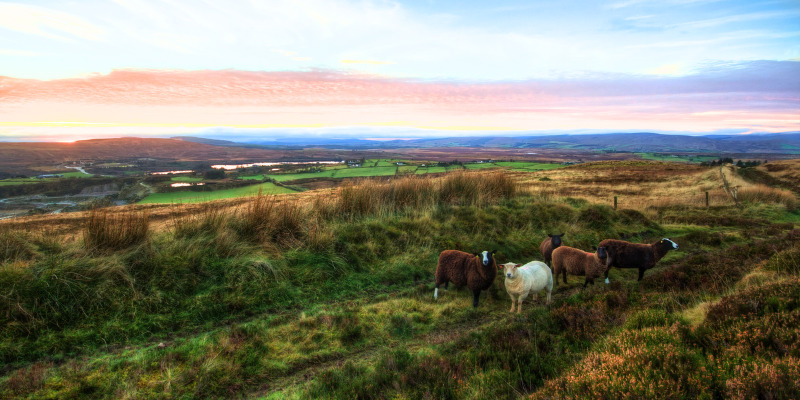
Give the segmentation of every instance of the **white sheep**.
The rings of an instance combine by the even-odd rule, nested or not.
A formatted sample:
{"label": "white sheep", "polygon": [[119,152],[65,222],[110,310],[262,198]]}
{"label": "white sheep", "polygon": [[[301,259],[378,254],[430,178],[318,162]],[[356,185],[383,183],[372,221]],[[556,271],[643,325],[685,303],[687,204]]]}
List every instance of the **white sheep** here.
{"label": "white sheep", "polygon": [[538,293],[543,289],[547,289],[547,304],[550,304],[553,285],[553,278],[549,267],[545,264],[539,261],[533,261],[524,265],[512,263],[503,264],[505,279],[505,287],[512,300],[512,306],[510,311],[514,312],[516,304],[517,313],[520,313],[523,300],[532,292],[535,302]]}

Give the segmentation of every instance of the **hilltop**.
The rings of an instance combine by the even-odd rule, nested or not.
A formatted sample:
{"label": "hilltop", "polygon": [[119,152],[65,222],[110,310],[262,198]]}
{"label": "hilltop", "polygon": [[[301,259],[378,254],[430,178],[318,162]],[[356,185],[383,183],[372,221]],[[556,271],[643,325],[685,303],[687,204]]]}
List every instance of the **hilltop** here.
{"label": "hilltop", "polygon": [[[798,397],[798,314],[800,235],[796,196],[799,161],[773,161],[747,172],[734,166],[706,167],[694,164],[632,160],[594,162],[535,172],[490,170],[351,182],[338,188],[189,205],[127,206],[77,214],[75,219],[59,227],[60,216],[29,217],[25,224],[0,221],[2,307],[0,345],[2,397],[307,398],[577,398]],[[452,288],[433,301],[433,273],[439,251],[451,248],[473,251],[496,249],[499,262],[539,259],[538,243],[552,231],[565,232],[564,244],[586,250],[606,237],[647,243],[667,236],[681,245],[636,282],[636,271],[611,269],[611,285],[597,284],[584,289],[578,276],[557,288],[551,306],[529,299],[521,315],[511,314],[500,276],[473,310],[469,290]],[[737,189],[738,207],[722,186],[722,176]]]}

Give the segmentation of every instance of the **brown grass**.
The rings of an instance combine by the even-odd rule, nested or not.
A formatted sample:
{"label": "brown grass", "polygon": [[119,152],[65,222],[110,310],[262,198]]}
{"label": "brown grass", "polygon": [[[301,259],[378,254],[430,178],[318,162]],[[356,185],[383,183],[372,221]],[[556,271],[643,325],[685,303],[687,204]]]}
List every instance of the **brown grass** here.
{"label": "brown grass", "polygon": [[746,187],[738,190],[737,195],[738,200],[742,202],[747,202],[758,203],[756,202],[767,203],[781,204],[785,205],[788,210],[794,210],[796,207],[797,200],[795,195],[790,191],[782,189],[774,188],[764,185],[753,185],[755,186]]}
{"label": "brown grass", "polygon": [[149,215],[144,212],[132,212],[115,213],[106,209],[98,209],[90,212],[84,230],[84,244],[89,249],[112,250],[118,250],[142,243],[148,238],[149,230]]}

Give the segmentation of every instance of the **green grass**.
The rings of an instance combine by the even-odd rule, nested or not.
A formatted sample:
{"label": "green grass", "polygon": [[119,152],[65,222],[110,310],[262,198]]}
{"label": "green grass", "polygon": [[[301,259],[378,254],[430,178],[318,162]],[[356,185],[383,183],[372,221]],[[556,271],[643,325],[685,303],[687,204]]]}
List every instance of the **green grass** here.
{"label": "green grass", "polygon": [[464,167],[470,170],[484,169],[487,168],[495,168],[499,166],[494,163],[467,163],[469,164],[464,164]]}
{"label": "green grass", "polygon": [[495,164],[498,166],[504,167],[516,170],[531,171],[535,171],[555,169],[563,166],[561,164],[549,163],[522,162],[496,162]]}
{"label": "green grass", "polygon": [[46,178],[42,179],[32,178],[14,178],[12,179],[6,179],[0,180],[0,186],[10,186],[26,184],[30,184],[44,182],[52,182],[58,178]]}
{"label": "green grass", "polygon": [[203,178],[199,177],[180,176],[176,176],[171,178],[171,181],[176,182],[199,182],[203,180]]}
{"label": "green grass", "polygon": [[69,172],[59,173],[65,178],[75,178],[73,177],[82,178],[90,177],[94,176],[91,174],[87,174],[80,171],[72,171],[74,172]]}
{"label": "green grass", "polygon": [[[795,215],[779,205],[668,209],[645,214],[577,201],[544,201],[517,190],[502,172],[450,173],[439,184],[425,177],[367,182],[312,201],[294,202],[287,196],[258,196],[236,213],[224,214],[211,206],[194,215],[174,219],[167,231],[142,235],[142,231],[105,231],[102,218],[86,228],[105,240],[55,244],[44,235],[0,231],[0,310],[0,358],[5,366],[0,377],[0,398],[208,398],[251,397],[275,399],[402,398],[538,398],[797,398],[800,316],[800,231],[794,228]],[[637,282],[635,270],[611,269],[611,285],[599,283],[584,289],[578,276],[558,287],[549,306],[544,305],[544,294],[526,299],[521,314],[509,314],[510,302],[499,275],[474,310],[470,290],[452,286],[433,301],[433,272],[442,249],[495,250],[498,262],[539,260],[538,245],[554,227],[568,227],[565,244],[586,250],[603,238],[624,236],[633,242],[648,242],[666,235],[681,244]],[[142,226],[135,215],[130,226]]]}
{"label": "green grass", "polygon": [[53,182],[63,178],[83,178],[92,177],[93,175],[89,174],[85,174],[79,171],[73,171],[69,172],[62,172],[56,173],[63,176],[60,178],[13,178],[0,180],[0,186],[10,186],[17,185],[38,183],[47,182]]}
{"label": "green grass", "polygon": [[643,159],[648,160],[656,161],[677,162],[693,162],[698,163],[708,161],[713,161],[718,159],[718,157],[698,155],[675,155],[656,153],[635,153]]}
{"label": "green grass", "polygon": [[216,200],[256,195],[260,192],[264,194],[276,194],[291,193],[295,191],[281,187],[269,182],[259,184],[231,189],[203,192],[187,191],[183,191],[164,193],[152,193],[137,204],[171,203],[195,203]]}
{"label": "green grass", "polygon": [[262,174],[258,174],[260,175],[241,176],[239,177],[240,179],[249,180],[262,180],[264,179],[264,175]]}

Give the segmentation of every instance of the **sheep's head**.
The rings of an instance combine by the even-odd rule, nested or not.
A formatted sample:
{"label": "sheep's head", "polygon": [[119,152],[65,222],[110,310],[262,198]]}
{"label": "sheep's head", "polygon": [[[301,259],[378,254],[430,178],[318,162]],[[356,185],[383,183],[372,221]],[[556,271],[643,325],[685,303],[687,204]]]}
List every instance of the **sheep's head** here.
{"label": "sheep's head", "polygon": [[504,270],[504,274],[506,278],[510,279],[514,279],[516,276],[517,268],[521,266],[523,264],[518,264],[511,262],[504,264],[501,265]]}
{"label": "sheep's head", "polygon": [[481,259],[481,262],[484,267],[488,267],[492,265],[493,261],[493,256],[496,252],[496,250],[494,250],[490,252],[488,251],[482,251],[484,252],[473,254],[477,257]]}
{"label": "sheep's head", "polygon": [[666,250],[674,250],[679,248],[678,244],[668,238],[663,238],[660,242],[659,240],[659,245],[663,246]]}
{"label": "sheep's head", "polygon": [[552,238],[551,239],[551,244],[552,244],[554,248],[559,247],[562,243],[561,237],[564,236],[564,233],[556,235],[550,234],[548,232],[548,237]]}
{"label": "sheep's head", "polygon": [[597,248],[595,255],[600,259],[606,259],[607,257],[607,252],[605,247],[604,246],[600,246],[602,247]]}

